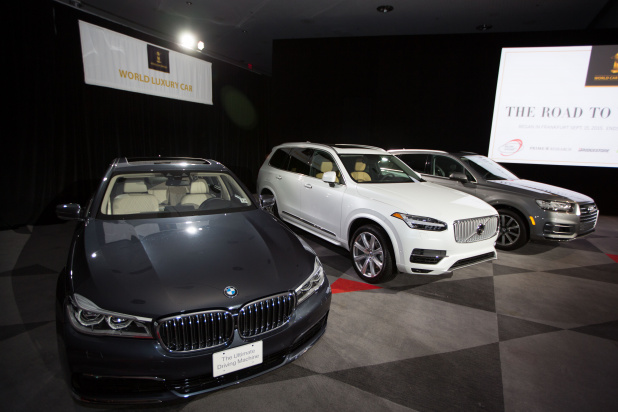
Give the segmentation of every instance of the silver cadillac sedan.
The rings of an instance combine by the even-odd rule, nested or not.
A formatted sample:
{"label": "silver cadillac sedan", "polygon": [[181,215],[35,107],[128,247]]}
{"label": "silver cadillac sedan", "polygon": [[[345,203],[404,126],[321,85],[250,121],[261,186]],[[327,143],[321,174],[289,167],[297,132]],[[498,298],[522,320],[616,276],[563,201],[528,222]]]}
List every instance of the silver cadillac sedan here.
{"label": "silver cadillac sedan", "polygon": [[431,150],[399,149],[389,150],[421,175],[425,180],[462,191],[477,196],[496,208],[500,216],[500,230],[495,247],[502,250],[513,250],[521,247],[531,240],[567,241],[594,232],[599,212],[593,199],[581,193],[543,183],[521,179],[499,164],[484,156],[469,152],[453,153]]}

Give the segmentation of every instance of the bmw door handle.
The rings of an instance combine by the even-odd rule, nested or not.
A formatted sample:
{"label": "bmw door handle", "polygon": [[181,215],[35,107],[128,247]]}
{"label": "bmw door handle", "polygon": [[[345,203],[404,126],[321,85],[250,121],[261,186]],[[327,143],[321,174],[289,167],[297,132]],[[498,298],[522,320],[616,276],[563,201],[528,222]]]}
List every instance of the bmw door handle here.
{"label": "bmw door handle", "polygon": [[312,187],[312,185],[308,183],[304,185],[305,187],[306,188],[311,189]]}

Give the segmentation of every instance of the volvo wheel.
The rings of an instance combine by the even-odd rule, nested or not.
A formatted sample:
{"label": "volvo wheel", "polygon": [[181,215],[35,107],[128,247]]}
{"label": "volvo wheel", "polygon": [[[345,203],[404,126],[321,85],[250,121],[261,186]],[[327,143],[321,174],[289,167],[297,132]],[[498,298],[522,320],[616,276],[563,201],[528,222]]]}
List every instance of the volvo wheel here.
{"label": "volvo wheel", "polygon": [[357,229],[353,236],[350,249],[353,266],[359,277],[368,283],[380,283],[388,281],[395,277],[396,272],[393,268],[393,259],[388,238],[378,226],[374,225],[366,225]]}

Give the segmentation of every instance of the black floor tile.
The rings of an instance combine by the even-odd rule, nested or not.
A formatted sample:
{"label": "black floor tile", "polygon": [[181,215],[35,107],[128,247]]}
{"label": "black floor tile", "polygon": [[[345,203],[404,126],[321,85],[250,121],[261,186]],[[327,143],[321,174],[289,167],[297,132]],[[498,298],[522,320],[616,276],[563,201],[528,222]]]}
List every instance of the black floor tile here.
{"label": "black floor tile", "polygon": [[392,362],[330,373],[327,376],[394,402],[419,411],[504,411],[504,405],[499,348],[497,343],[458,351]]}
{"label": "black floor tile", "polygon": [[608,264],[596,265],[562,269],[550,270],[545,272],[561,275],[609,283],[618,284],[618,263],[610,263]]}
{"label": "black floor tile", "polygon": [[560,328],[520,319],[504,315],[498,314],[498,329],[500,341],[504,341],[519,338],[545,333],[561,330]]}
{"label": "black floor tile", "polygon": [[409,293],[477,309],[495,312],[495,301],[493,277],[476,278],[434,283],[421,286],[408,290]]}
{"label": "black floor tile", "polygon": [[616,341],[618,341],[618,321],[614,321],[610,322],[604,323],[575,328],[570,330],[582,333]]}
{"label": "black floor tile", "polygon": [[25,332],[47,324],[52,322],[48,321],[42,322],[37,322],[21,324],[4,326],[0,326],[0,341],[6,340]]}
{"label": "black floor tile", "polygon": [[502,265],[495,263],[493,265],[493,272],[494,276],[507,275],[519,273],[524,273],[531,272],[531,270],[513,267]]}

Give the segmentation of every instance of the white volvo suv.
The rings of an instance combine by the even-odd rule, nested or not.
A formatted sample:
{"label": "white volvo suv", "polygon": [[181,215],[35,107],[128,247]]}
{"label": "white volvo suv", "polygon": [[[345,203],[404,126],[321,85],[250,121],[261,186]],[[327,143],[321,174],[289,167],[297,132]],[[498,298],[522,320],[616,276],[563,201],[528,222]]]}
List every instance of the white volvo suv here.
{"label": "white volvo suv", "polygon": [[283,144],[274,148],[265,161],[258,175],[257,189],[264,202],[272,205],[273,214],[286,222],[350,251],[353,265],[360,278],[370,283],[378,283],[390,280],[399,272],[414,274],[440,274],[496,258],[495,245],[499,225],[497,211],[484,201],[459,191],[427,182],[395,156],[380,148],[357,145],[330,145],[305,142]]}

